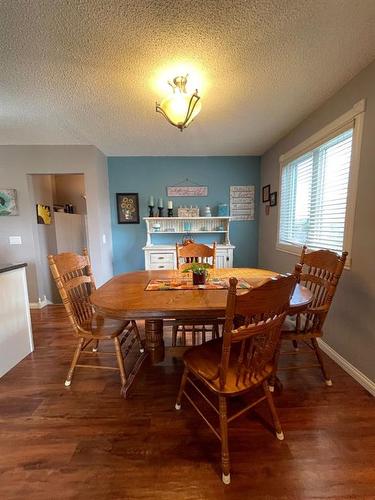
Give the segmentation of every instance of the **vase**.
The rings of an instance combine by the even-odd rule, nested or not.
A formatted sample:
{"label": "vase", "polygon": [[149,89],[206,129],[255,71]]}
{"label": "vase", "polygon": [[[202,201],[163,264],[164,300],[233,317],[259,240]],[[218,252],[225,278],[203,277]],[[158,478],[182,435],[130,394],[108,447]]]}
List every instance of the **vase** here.
{"label": "vase", "polygon": [[193,273],[193,285],[204,285],[206,282],[206,275],[205,273],[201,274]]}

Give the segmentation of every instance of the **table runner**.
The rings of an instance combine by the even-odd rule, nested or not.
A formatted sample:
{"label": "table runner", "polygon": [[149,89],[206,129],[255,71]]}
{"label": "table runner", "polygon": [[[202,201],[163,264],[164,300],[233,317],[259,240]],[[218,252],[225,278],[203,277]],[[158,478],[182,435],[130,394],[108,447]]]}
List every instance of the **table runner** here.
{"label": "table runner", "polygon": [[[160,291],[183,290],[193,290],[200,289],[212,290],[229,289],[229,278],[220,279],[216,278],[208,279],[204,285],[193,285],[191,278],[171,278],[169,279],[155,279],[149,281],[145,289],[147,291]],[[238,279],[237,288],[242,289],[250,289],[251,285],[243,279]]]}

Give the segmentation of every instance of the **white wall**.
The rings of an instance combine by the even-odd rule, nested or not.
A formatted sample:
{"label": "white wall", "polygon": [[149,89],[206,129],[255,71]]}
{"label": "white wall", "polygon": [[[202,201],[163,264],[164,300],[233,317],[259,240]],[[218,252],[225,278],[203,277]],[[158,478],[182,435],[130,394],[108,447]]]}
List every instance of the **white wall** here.
{"label": "white wall", "polygon": [[[108,176],[105,156],[94,146],[0,146],[0,187],[5,188],[13,188],[17,189],[19,216],[6,216],[0,217],[0,260],[4,262],[27,262],[28,285],[30,301],[35,302],[44,295],[43,285],[38,282],[36,274],[36,261],[39,255],[38,248],[33,231],[33,227],[36,223],[35,209],[28,185],[27,174],[48,174],[81,173],[85,174],[85,182],[87,201],[88,227],[89,245],[93,267],[98,285],[102,284],[112,276],[112,246],[109,201]],[[22,239],[22,245],[10,247],[8,239],[10,235],[20,235]],[[106,244],[103,243],[103,234],[106,238]]]}
{"label": "white wall", "polygon": [[[350,270],[344,270],[331,310],[327,319],[325,331],[325,341],[344,358],[371,379],[375,381],[375,268],[374,264],[375,246],[375,204],[374,200],[375,186],[375,60],[340,90],[323,105],[263,155],[261,165],[262,186],[270,184],[272,190],[279,190],[279,156],[296,146],[329,123],[352,108],[355,103],[364,98],[366,99],[366,109],[362,142],[352,250],[352,265]],[[271,207],[269,216],[265,215],[264,206],[260,209],[259,265],[279,272],[292,271],[298,257],[276,250],[277,224],[277,209]]]}

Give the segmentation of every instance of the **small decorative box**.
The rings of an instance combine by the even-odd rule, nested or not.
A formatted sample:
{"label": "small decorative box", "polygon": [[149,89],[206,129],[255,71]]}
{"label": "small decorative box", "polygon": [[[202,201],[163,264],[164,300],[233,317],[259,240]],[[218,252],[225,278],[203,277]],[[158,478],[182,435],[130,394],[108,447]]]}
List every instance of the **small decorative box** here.
{"label": "small decorative box", "polygon": [[191,217],[199,217],[199,208],[197,207],[192,207],[188,208],[184,207],[179,207],[178,210],[178,217],[186,218]]}

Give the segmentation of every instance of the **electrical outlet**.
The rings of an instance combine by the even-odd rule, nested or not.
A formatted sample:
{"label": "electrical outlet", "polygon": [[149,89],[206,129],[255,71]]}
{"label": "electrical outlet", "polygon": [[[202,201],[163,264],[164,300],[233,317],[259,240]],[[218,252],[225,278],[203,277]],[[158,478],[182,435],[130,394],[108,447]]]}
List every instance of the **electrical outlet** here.
{"label": "electrical outlet", "polygon": [[21,245],[22,243],[22,241],[21,236],[9,236],[9,244],[12,245]]}

